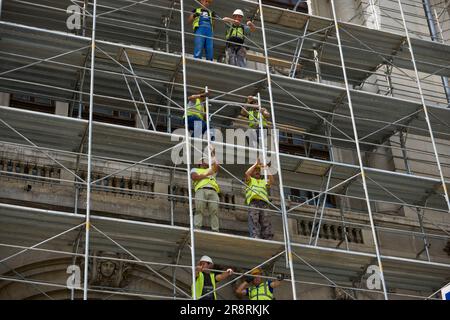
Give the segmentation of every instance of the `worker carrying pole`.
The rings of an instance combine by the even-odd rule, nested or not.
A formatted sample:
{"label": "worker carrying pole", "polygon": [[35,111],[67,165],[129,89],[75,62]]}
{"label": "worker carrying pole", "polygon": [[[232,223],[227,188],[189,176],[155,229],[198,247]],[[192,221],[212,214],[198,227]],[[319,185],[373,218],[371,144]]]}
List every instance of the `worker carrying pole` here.
{"label": "worker carrying pole", "polygon": [[209,108],[210,106],[208,96],[209,96],[208,87],[205,87],[205,89],[200,91],[196,94],[191,95],[188,97],[187,114],[188,129],[191,133],[191,137],[202,138],[206,131],[208,134],[208,141],[215,141],[215,136],[210,133],[215,132],[213,127],[212,129],[209,122]]}
{"label": "worker carrying pole", "polygon": [[[211,155],[202,158],[198,167],[191,170],[191,180],[192,178],[195,194],[195,209],[194,222],[195,228],[202,228],[203,224],[203,216],[210,216],[211,231],[219,232],[219,219],[218,215],[219,207],[219,198],[220,188],[217,182],[216,177],[219,170],[219,166],[217,161],[215,158],[215,152],[214,148],[211,148]],[[208,163],[210,158],[211,156],[211,165]]]}
{"label": "worker carrying pole", "polygon": [[253,238],[259,238],[271,240],[273,237],[272,227],[269,214],[266,210],[268,208],[269,200],[269,191],[273,181],[273,176],[270,174],[267,175],[267,182],[261,175],[261,170],[267,170],[268,166],[262,166],[258,157],[255,164],[248,169],[245,173],[245,183],[247,186],[245,190],[246,203],[249,207],[248,218],[249,236]]}
{"label": "worker carrying pole", "polygon": [[[211,271],[214,265],[213,261],[210,257],[205,255],[201,257],[195,270],[196,274],[196,281],[192,286],[192,295],[195,300],[217,300],[216,289],[216,283],[222,281],[226,279],[233,274],[233,270],[230,268],[220,274],[216,274],[215,272]],[[194,296],[194,285],[195,285],[196,292],[197,296]]]}
{"label": "worker carrying pole", "polygon": [[252,96],[248,96],[246,100],[247,107],[241,109],[241,115],[247,117],[248,117],[249,135],[249,143],[250,147],[254,148],[258,148],[260,137],[260,133],[261,129],[267,129],[268,125],[267,119],[271,118],[271,115],[266,108],[261,107],[260,102],[260,98]]}
{"label": "worker carrying pole", "polygon": [[277,276],[277,280],[264,280],[260,277],[264,274],[261,268],[254,268],[250,273],[251,276],[247,276],[245,279],[235,291],[236,295],[240,298],[247,296],[251,300],[274,300],[274,294],[273,289],[281,285],[284,278],[281,274]]}

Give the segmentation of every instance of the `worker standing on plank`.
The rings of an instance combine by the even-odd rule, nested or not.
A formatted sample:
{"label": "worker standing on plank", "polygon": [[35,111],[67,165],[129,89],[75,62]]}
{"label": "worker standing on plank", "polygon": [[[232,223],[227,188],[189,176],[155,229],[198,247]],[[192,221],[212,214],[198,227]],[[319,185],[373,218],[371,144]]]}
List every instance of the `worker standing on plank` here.
{"label": "worker standing on plank", "polygon": [[268,208],[269,200],[269,191],[273,181],[273,176],[268,174],[267,177],[267,181],[261,174],[261,169],[268,169],[262,166],[258,158],[255,164],[248,169],[245,174],[245,183],[247,187],[245,191],[246,204],[250,206],[248,214],[248,218],[249,236],[253,238],[259,238],[271,240],[273,238],[272,227],[269,214],[266,210]]}
{"label": "worker standing on plank", "polygon": [[[203,90],[197,94],[192,95],[188,97],[187,115],[188,119],[188,130],[192,131],[192,136],[195,137],[201,138],[207,129],[206,118],[206,105],[205,107],[206,94]],[[201,131],[201,136],[199,135]]]}
{"label": "worker standing on plank", "polygon": [[[196,293],[196,297],[194,297],[194,283],[192,286],[192,294],[193,298],[197,298],[199,300],[217,300],[216,289],[216,283],[222,281],[226,279],[233,274],[233,270],[229,268],[224,272],[220,274],[217,274],[210,270],[213,268],[214,264],[212,260],[209,256],[202,256],[195,270],[196,274],[196,280],[195,285]],[[199,298],[203,295],[206,295],[202,298]]]}
{"label": "worker standing on plank", "polygon": [[241,67],[246,67],[246,59],[247,49],[244,45],[245,37],[256,30],[255,26],[249,19],[244,25],[242,22],[244,15],[242,10],[236,9],[233,13],[232,18],[224,17],[222,20],[231,24],[226,32],[226,58],[227,64],[233,65]]}
{"label": "worker standing on plank", "polygon": [[260,120],[262,123],[262,127],[264,131],[267,129],[268,125],[267,119],[269,119],[271,115],[266,108],[263,108],[258,105],[258,98],[253,96],[248,96],[246,100],[246,104],[252,105],[241,109],[241,115],[248,117],[248,125],[250,130],[249,135],[249,145],[254,148],[258,148],[259,143],[261,134],[265,134],[265,132],[261,132]]}
{"label": "worker standing on plank", "polygon": [[207,157],[203,157],[198,168],[193,168],[191,171],[191,176],[193,183],[195,194],[195,207],[196,211],[194,217],[194,224],[196,228],[201,228],[203,225],[203,216],[210,216],[210,223],[212,231],[219,232],[219,220],[218,216],[219,204],[220,199],[219,198],[220,189],[216,179],[217,172],[219,171],[219,166],[214,156],[211,160],[211,167],[209,167],[208,159]]}
{"label": "worker standing on plank", "polygon": [[194,42],[194,57],[197,58],[202,59],[203,55],[203,49],[205,52],[206,59],[212,61],[213,59],[213,32],[214,20],[217,16],[214,11],[209,10],[208,8],[212,2],[212,0],[200,0],[201,7],[194,9],[191,14],[188,18],[188,23],[192,23],[193,29],[195,35]]}

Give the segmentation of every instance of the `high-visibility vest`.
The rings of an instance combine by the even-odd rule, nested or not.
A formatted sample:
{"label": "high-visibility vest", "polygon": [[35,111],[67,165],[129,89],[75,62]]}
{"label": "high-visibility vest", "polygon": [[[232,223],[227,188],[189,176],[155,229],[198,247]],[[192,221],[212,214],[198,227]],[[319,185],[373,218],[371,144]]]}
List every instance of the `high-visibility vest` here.
{"label": "high-visibility vest", "polygon": [[[196,297],[194,297],[194,287],[193,289],[194,283],[192,286],[192,296],[194,299],[202,296],[202,294],[204,286],[204,276],[203,272],[199,272],[198,276],[195,283],[196,295]],[[214,291],[216,288],[215,276],[212,272],[208,275],[210,276],[212,285]],[[213,292],[214,298],[214,300],[217,300],[216,293],[216,291]]]}
{"label": "high-visibility vest", "polygon": [[[194,11],[199,15],[195,16],[195,17],[193,21],[193,29],[194,31],[199,27],[200,17],[202,15],[202,11],[206,9],[201,10],[203,9],[202,8],[198,8]],[[212,11],[208,10],[207,10],[209,18],[210,18],[211,29],[213,29],[212,18]]]}
{"label": "high-visibility vest", "polygon": [[228,40],[232,38],[233,40],[237,42],[242,43],[244,42],[244,28],[241,24],[237,26],[233,25],[227,30],[226,35],[226,39]]}
{"label": "high-visibility vest", "polygon": [[264,178],[262,179],[256,179],[252,177],[250,177],[250,181],[247,183],[247,187],[245,191],[246,201],[247,205],[249,205],[252,200],[262,200],[266,202],[269,202],[268,191],[267,183]]}
{"label": "high-visibility vest", "polygon": [[[209,185],[215,189],[218,194],[220,191],[219,185],[218,185],[215,177],[214,176],[210,176],[200,180],[195,180],[193,181],[194,189],[195,192],[200,189],[208,185]],[[196,171],[198,174],[202,174],[206,173],[209,169],[208,168],[202,169],[204,168],[197,168]]]}
{"label": "high-visibility vest", "polygon": [[189,116],[195,116],[199,118],[204,121],[205,121],[205,111],[204,102],[203,104],[200,98],[197,98],[195,101],[195,105],[192,107],[188,107],[187,114]]}
{"label": "high-visibility vest", "polygon": [[253,286],[248,289],[249,297],[250,300],[273,300],[273,293],[271,292],[267,281],[264,281],[257,286]]}
{"label": "high-visibility vest", "polygon": [[259,128],[260,114],[262,117],[262,124],[263,128],[266,128],[267,126],[267,122],[263,114],[257,110],[250,110],[249,112],[248,110],[249,122],[249,127],[252,128]]}

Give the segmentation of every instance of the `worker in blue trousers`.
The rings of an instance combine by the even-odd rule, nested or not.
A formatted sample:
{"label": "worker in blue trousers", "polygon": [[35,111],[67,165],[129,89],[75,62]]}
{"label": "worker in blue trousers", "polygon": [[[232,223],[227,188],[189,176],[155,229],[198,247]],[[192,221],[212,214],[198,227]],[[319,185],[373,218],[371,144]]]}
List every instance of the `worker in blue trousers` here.
{"label": "worker in blue trousers", "polygon": [[201,59],[203,56],[203,49],[205,52],[206,59],[212,61],[213,59],[213,27],[214,23],[213,19],[217,18],[217,15],[212,11],[208,9],[213,0],[200,0],[201,7],[194,9],[188,19],[188,23],[192,23],[193,29],[195,35],[194,44],[194,57]]}

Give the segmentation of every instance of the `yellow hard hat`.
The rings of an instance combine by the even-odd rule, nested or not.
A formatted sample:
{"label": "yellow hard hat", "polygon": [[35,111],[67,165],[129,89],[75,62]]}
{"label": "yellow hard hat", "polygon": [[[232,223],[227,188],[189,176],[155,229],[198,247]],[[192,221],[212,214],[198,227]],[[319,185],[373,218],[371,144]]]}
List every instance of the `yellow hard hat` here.
{"label": "yellow hard hat", "polygon": [[263,273],[261,268],[257,267],[259,268],[253,268],[255,269],[251,270],[250,274],[253,275],[261,275]]}

